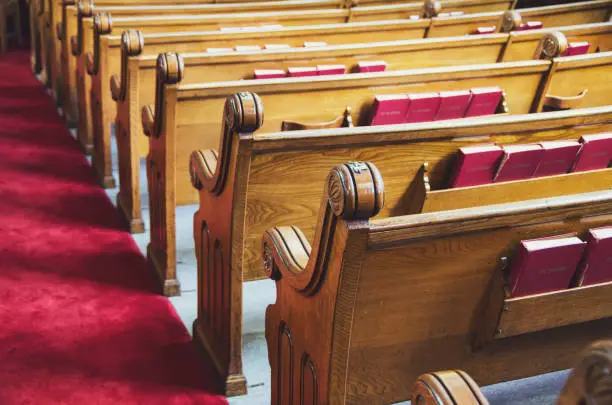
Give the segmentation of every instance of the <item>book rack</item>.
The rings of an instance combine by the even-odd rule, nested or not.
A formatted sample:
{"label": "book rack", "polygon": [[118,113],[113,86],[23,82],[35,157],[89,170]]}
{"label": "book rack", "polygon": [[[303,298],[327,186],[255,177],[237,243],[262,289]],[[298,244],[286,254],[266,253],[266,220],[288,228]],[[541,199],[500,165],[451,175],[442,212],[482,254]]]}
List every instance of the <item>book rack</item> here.
{"label": "book rack", "polygon": [[429,173],[429,166],[426,161],[422,166],[409,190],[410,196],[407,214],[443,211],[464,208],[513,202],[518,199],[523,200],[554,197],[569,194],[578,194],[608,189],[612,188],[612,168],[519,180],[467,187],[432,190]]}

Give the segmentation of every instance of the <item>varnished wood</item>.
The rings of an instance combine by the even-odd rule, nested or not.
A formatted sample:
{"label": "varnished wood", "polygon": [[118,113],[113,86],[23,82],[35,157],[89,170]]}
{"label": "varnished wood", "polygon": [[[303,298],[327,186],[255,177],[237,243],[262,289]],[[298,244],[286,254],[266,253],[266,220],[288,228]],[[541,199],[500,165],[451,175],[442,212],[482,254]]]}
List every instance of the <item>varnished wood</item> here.
{"label": "varnished wood", "polygon": [[[507,115],[423,124],[266,133],[263,118],[270,116],[257,96],[241,93],[231,98],[232,103],[225,105],[221,143],[217,150],[195,150],[189,161],[189,175],[192,185],[199,194],[199,209],[194,220],[194,235],[198,260],[198,318],[211,319],[219,316],[218,308],[209,303],[211,296],[222,296],[230,310],[230,320],[235,327],[229,337],[231,342],[239,341],[241,335],[242,281],[264,277],[261,260],[271,261],[261,253],[261,234],[271,226],[295,225],[302,230],[295,234],[303,241],[313,240],[315,218],[323,189],[322,185],[331,166],[350,159],[364,159],[374,162],[381,172],[386,184],[385,201],[379,210],[381,218],[406,214],[408,209],[407,193],[411,179],[416,176],[425,156],[433,163],[432,183],[437,186],[443,183],[458,147],[485,142],[499,142],[503,144],[526,143],[544,140],[577,139],[583,134],[608,131],[612,126],[612,107],[515,116]],[[221,240],[225,257],[223,270],[210,264],[211,255],[205,253],[215,240]],[[233,131],[235,119],[242,116],[242,111],[250,111],[252,124]],[[294,270],[304,266],[304,256],[311,251],[305,247],[302,251],[293,251]],[[215,281],[229,273],[232,281],[231,289],[220,292]],[[241,364],[241,347],[237,343],[230,352],[230,364]],[[215,324],[200,322],[201,334],[217,336]],[[503,201],[523,200],[523,196],[516,194]],[[274,278],[279,274],[269,267],[268,274]],[[250,108],[241,107],[242,99],[249,103]],[[158,235],[162,228],[156,227],[152,234]],[[253,134],[245,129],[261,128]],[[172,248],[166,239],[166,249]],[[184,174],[176,174],[178,181]],[[499,301],[500,310],[503,297]]]}
{"label": "varnished wood", "polygon": [[[296,225],[279,237],[280,227],[269,229],[263,237],[263,264],[276,282],[278,299],[266,310],[266,335],[272,375],[272,404],[322,403],[339,404],[392,403],[409,399],[414,392],[404,381],[414,380],[428,369],[463,369],[484,385],[566,368],[573,362],[574,353],[590,341],[611,336],[612,299],[606,293],[589,295],[583,290],[583,299],[603,307],[601,317],[585,310],[583,300],[573,300],[578,290],[558,292],[556,305],[546,302],[548,295],[530,296],[533,302],[540,301],[538,319],[548,318],[544,328],[528,328],[512,337],[503,337],[474,348],[471,344],[472,335],[478,326],[482,297],[490,294],[491,280],[498,274],[497,259],[510,254],[521,240],[571,232],[583,234],[590,228],[612,224],[612,190],[506,204],[380,219],[329,217],[339,196],[353,195],[354,201],[370,201],[372,182],[354,181],[355,187],[345,180],[342,193],[332,192],[328,181],[321,203],[312,246],[327,245],[323,261],[314,249],[308,255],[309,244],[296,236]],[[442,397],[439,404],[486,403],[483,397],[472,391]],[[317,280],[323,279],[314,293],[305,294],[293,280],[300,276],[304,285],[316,278],[308,269],[320,268]],[[476,385],[456,374],[446,382],[470,390]],[[316,372],[316,381],[306,380],[302,360],[306,356]],[[295,254],[304,256],[302,270],[289,266]],[[525,315],[515,322],[525,324],[535,317]],[[576,313],[565,322],[560,321],[568,310]],[[503,288],[500,284],[502,300],[494,306],[503,306]],[[311,339],[314,329],[318,338]],[[385,195],[390,185],[384,185]]]}
{"label": "varnished wood", "polygon": [[[13,36],[19,46],[23,46],[23,37],[21,29],[21,17],[19,0],[2,0],[0,3],[0,52],[6,52],[8,48],[8,41],[10,36]],[[13,28],[15,32],[9,34],[8,27],[8,21],[10,18],[13,22]]]}
{"label": "varnished wood", "polygon": [[[582,404],[601,405],[609,404],[612,400],[610,393],[610,370],[612,366],[612,340],[601,340],[591,344],[577,356],[578,361],[572,370],[557,401],[557,405],[578,405]],[[413,388],[412,403],[420,405],[462,405],[489,404],[478,386],[468,374],[459,370],[426,373],[419,377]]]}

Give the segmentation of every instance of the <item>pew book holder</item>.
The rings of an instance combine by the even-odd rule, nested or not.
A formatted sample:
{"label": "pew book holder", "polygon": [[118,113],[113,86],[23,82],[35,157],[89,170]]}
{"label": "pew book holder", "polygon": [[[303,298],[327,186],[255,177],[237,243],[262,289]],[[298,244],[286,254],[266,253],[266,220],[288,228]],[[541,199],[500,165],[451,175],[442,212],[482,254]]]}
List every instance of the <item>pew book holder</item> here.
{"label": "pew book holder", "polygon": [[575,96],[556,96],[548,94],[544,97],[543,104],[543,111],[555,111],[573,109],[580,108],[581,104],[588,92],[588,89],[585,89]]}
{"label": "pew book holder", "polygon": [[331,121],[322,123],[317,123],[311,124],[292,121],[283,121],[281,124],[281,131],[311,130],[319,129],[338,128],[347,127],[349,128],[354,127],[351,107],[347,106],[343,114]]}

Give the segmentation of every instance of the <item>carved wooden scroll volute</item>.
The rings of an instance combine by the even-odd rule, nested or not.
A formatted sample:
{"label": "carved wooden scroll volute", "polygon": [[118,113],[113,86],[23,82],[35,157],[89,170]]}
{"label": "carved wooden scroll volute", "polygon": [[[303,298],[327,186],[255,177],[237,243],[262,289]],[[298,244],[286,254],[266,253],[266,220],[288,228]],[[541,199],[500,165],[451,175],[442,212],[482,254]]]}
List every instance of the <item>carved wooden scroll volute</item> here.
{"label": "carved wooden scroll volute", "polygon": [[82,51],[82,38],[84,34],[83,31],[83,19],[86,18],[92,17],[94,8],[93,4],[93,0],[81,0],[77,5],[78,25],[77,32],[77,36],[73,36],[71,39],[71,50],[73,55],[76,56],[80,55]]}
{"label": "carved wooden scroll volute", "polygon": [[231,159],[232,144],[236,133],[252,133],[259,129],[263,123],[264,116],[262,102],[257,94],[248,92],[241,92],[228,97],[225,104],[223,116],[223,124],[220,148],[218,152],[214,150],[199,150],[192,153],[190,159],[190,173],[192,184],[198,190],[204,188],[210,193],[217,195],[223,191],[226,181]]}
{"label": "carved wooden scroll volute", "polygon": [[162,121],[163,115],[162,111],[164,103],[164,85],[170,85],[177,84],[183,79],[184,69],[184,64],[183,59],[178,53],[168,52],[159,54],[156,67],[157,71],[155,101],[155,110],[149,105],[142,107],[142,124],[145,135],[159,137],[162,127]]}
{"label": "carved wooden scroll volute", "polygon": [[137,56],[141,54],[144,46],[144,35],[138,30],[134,29],[130,29],[122,32],[121,43],[121,76],[113,75],[110,80],[111,92],[113,100],[118,101],[125,101],[128,86],[127,79],[127,65],[129,57]]}
{"label": "carved wooden scroll volute", "polygon": [[424,374],[419,377],[413,388],[411,402],[414,405],[487,405],[489,404],[478,386],[468,374],[459,370],[446,371]]}
{"label": "carved wooden scroll volute", "polygon": [[350,162],[333,168],[327,179],[324,197],[321,206],[320,216],[315,234],[313,251],[300,230],[294,227],[275,227],[265,232],[263,239],[264,267],[269,277],[274,280],[285,279],[295,290],[304,295],[314,295],[324,280],[337,220],[367,220],[380,212],[384,203],[384,184],[379,171],[372,163]]}
{"label": "carved wooden scroll volute", "polygon": [[552,59],[563,55],[567,49],[568,45],[567,39],[563,33],[559,32],[552,32],[544,35],[540,41],[536,50],[534,57],[534,59],[541,59],[552,60]]}
{"label": "carved wooden scroll volute", "polygon": [[104,12],[95,14],[93,22],[94,28],[94,48],[93,52],[88,52],[86,56],[86,61],[88,74],[96,76],[99,70],[100,58],[100,36],[110,34],[112,31],[112,18],[110,13]]}
{"label": "carved wooden scroll volute", "polygon": [[435,0],[425,0],[424,4],[423,13],[423,18],[432,18],[437,16],[440,12],[442,8],[442,4],[439,1]]}
{"label": "carved wooden scroll volute", "polygon": [[522,18],[519,12],[515,10],[506,10],[503,14],[501,18],[500,27],[500,32],[506,33],[514,30],[520,26],[522,21]]}
{"label": "carved wooden scroll volute", "polygon": [[612,403],[612,341],[607,340],[594,343],[590,346],[582,353],[580,362],[572,371],[556,405],[607,405]]}

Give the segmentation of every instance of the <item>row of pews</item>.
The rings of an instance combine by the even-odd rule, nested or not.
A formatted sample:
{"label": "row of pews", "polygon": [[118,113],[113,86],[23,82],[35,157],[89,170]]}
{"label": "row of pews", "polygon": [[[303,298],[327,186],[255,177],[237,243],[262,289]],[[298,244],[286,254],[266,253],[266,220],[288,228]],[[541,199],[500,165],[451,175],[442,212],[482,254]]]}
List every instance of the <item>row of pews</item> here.
{"label": "row of pews", "polygon": [[[568,234],[584,237],[591,230],[612,225],[612,158],[593,169],[463,187],[450,187],[458,149],[487,143],[503,146],[579,140],[584,136],[609,133],[612,126],[612,0],[595,0],[516,10],[513,0],[454,0],[410,2],[315,0],[256,1],[239,3],[199,1],[169,4],[161,0],[133,0],[128,4],[112,0],[31,0],[32,67],[47,82],[85,152],[90,154],[101,186],[116,187],[110,143],[113,133],[117,142],[119,175],[117,204],[132,233],[145,232],[141,211],[140,160],[145,157],[150,216],[148,256],[166,296],[181,294],[176,272],[176,206],[198,203],[193,229],[198,267],[198,316],[194,323],[194,338],[209,352],[230,396],[247,392],[242,366],[242,283],[270,277],[276,284],[276,302],[266,310],[266,338],[272,372],[272,404],[338,404],[391,403],[409,399],[414,393],[409,382],[432,370],[462,369],[484,385],[571,367],[577,351],[596,339],[611,337],[612,281],[563,288],[524,296],[512,296],[508,287],[508,266],[522,241]],[[377,96],[472,91],[496,87],[502,94],[489,115],[449,120],[371,126]],[[256,70],[288,71],[326,65],[343,67],[342,74],[256,79]],[[385,68],[375,72],[359,72],[357,67],[368,62]]]}

